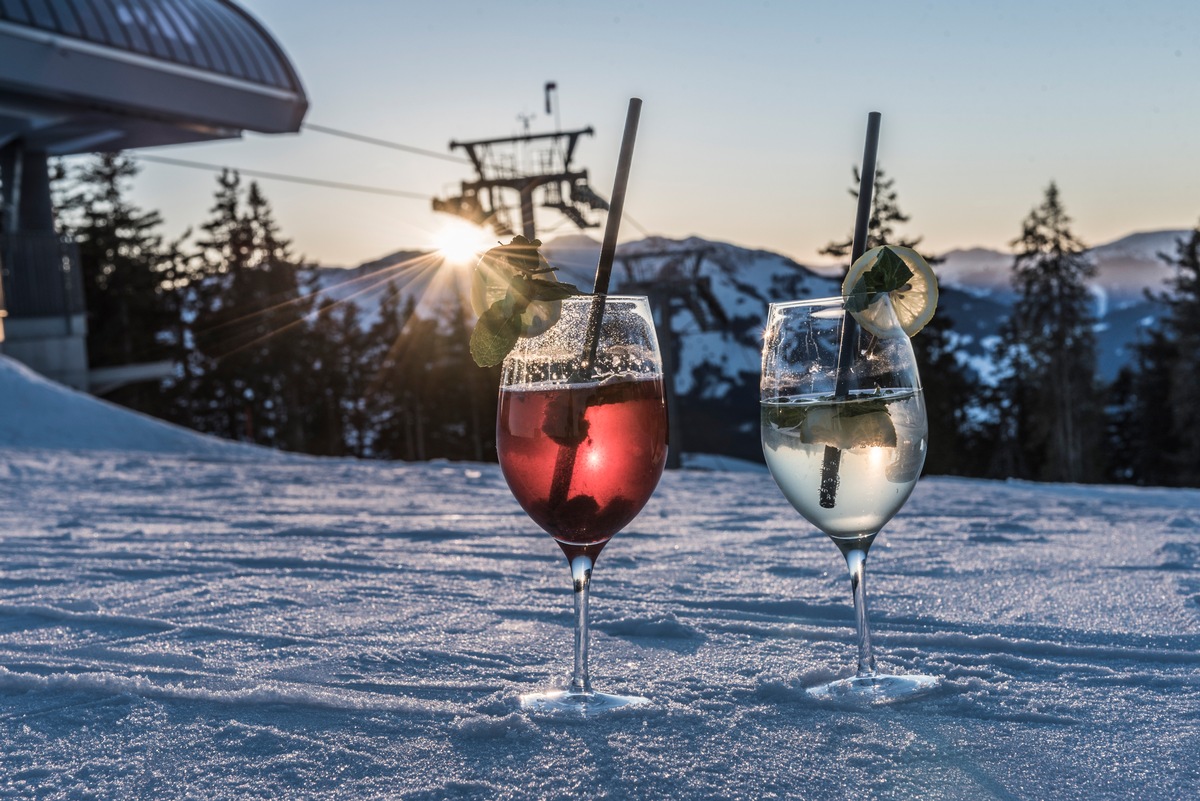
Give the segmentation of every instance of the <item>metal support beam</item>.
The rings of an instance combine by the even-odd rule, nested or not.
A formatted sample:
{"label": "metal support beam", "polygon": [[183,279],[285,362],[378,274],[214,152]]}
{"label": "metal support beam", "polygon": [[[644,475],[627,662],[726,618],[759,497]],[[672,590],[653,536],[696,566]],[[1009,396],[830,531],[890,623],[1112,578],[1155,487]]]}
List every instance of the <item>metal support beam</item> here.
{"label": "metal support beam", "polygon": [[57,235],[51,197],[47,154],[42,150],[25,148],[23,140],[15,140],[0,150],[0,178],[3,182],[4,220],[0,233],[0,262],[6,316],[3,334],[3,352],[51,378],[80,389],[88,389],[86,322],[81,273],[75,246]]}
{"label": "metal support beam", "polygon": [[0,206],[0,233],[11,233],[16,231],[18,223],[18,209],[20,205],[20,194],[22,166],[22,148],[20,139],[14,139],[0,148]]}

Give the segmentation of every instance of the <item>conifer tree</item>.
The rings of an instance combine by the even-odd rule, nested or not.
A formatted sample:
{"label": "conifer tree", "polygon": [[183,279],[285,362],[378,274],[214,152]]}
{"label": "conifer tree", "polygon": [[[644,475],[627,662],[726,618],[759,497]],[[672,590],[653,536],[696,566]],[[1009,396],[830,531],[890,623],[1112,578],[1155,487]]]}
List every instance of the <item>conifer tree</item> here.
{"label": "conifer tree", "polygon": [[309,354],[313,367],[308,376],[307,400],[301,408],[305,416],[305,428],[308,433],[308,452],[325,455],[351,454],[361,458],[370,455],[373,432],[367,408],[369,370],[368,333],[364,328],[359,308],[353,301],[325,302],[318,314],[311,332]]}
{"label": "conifer tree", "polygon": [[[909,223],[910,217],[901,212],[898,203],[898,196],[894,187],[895,179],[888,177],[881,165],[876,167],[871,212],[868,223],[866,249],[888,244],[916,249],[922,238],[907,239],[898,235],[894,226]],[[851,254],[853,243],[851,238],[842,241],[829,243],[820,253],[838,258],[848,258]],[[853,197],[858,198],[861,173],[856,165],[852,168],[853,183],[849,191]]]}
{"label": "conifer tree", "polygon": [[1179,357],[1179,364],[1172,374],[1170,398],[1173,428],[1178,442],[1178,455],[1176,465],[1179,482],[1191,486],[1200,486],[1200,410],[1197,401],[1200,396],[1200,223],[1186,237],[1178,240],[1176,254],[1166,260],[1177,268],[1177,273],[1173,283],[1173,295],[1166,301],[1169,309],[1168,330],[1175,343]]}
{"label": "conifer tree", "polygon": [[1147,465],[1140,478],[1145,483],[1200,486],[1200,410],[1196,407],[1200,393],[1200,223],[1193,230],[1176,241],[1176,252],[1160,254],[1160,258],[1176,270],[1168,292],[1150,296],[1165,306],[1160,332],[1152,332],[1137,348],[1138,364],[1133,380],[1135,435],[1144,451],[1142,460]]}
{"label": "conifer tree", "polygon": [[1086,481],[1098,478],[1097,461],[1101,429],[1101,411],[1096,383],[1096,349],[1091,301],[1085,282],[1096,270],[1073,233],[1056,185],[1051,182],[1042,201],[1023,222],[1021,236],[1014,241],[1013,285],[1019,297],[1004,328],[998,356],[1006,374],[999,387],[1002,427],[999,440],[1010,469],[1017,474],[1049,481]]}
{"label": "conifer tree", "polygon": [[380,457],[413,461],[429,458],[426,434],[429,428],[430,407],[424,389],[428,382],[429,357],[424,349],[436,334],[436,324],[416,315],[416,301],[411,295],[405,299],[397,286],[391,285],[381,304],[380,319],[371,327],[369,352],[376,355],[372,360],[375,371],[370,384],[369,404],[376,427],[375,451]]}
{"label": "conifer tree", "polygon": [[263,402],[256,407],[263,425],[270,428],[269,444],[285,450],[315,452],[311,442],[326,442],[323,452],[344,453],[344,444],[329,444],[340,436],[340,430],[331,436],[319,431],[319,421],[309,420],[304,413],[316,385],[321,383],[317,374],[322,344],[313,329],[317,295],[314,275],[291,250],[291,242],[281,237],[270,206],[257,183],[251,182],[246,197],[247,213],[255,256],[254,268],[244,276],[251,279],[243,289],[260,300],[255,312],[258,323],[258,339],[247,349],[262,372],[259,376],[258,389]]}
{"label": "conifer tree", "polygon": [[233,275],[245,267],[248,245],[240,218],[239,180],[236,174],[224,171],[218,178],[218,187],[208,221],[201,225],[201,235],[187,265],[185,299],[186,340],[190,343],[181,384],[176,387],[178,397],[187,407],[184,413],[193,428],[230,439],[239,439],[245,430],[239,388],[229,371],[221,369],[220,357],[227,347],[220,327],[230,315],[224,308],[231,300]]}
{"label": "conifer tree", "polygon": [[[166,278],[170,256],[158,231],[163,221],[157,212],[141,210],[128,199],[129,184],[139,171],[135,161],[120,153],[105,153],[88,160],[66,174],[68,186],[57,194],[57,214],[60,229],[77,242],[88,318],[88,361],[92,367],[118,366],[181,357],[175,341],[169,336],[176,319],[172,285]],[[157,416],[166,413],[156,384],[124,386],[109,394],[109,399]]]}
{"label": "conifer tree", "polygon": [[432,369],[427,390],[431,397],[431,406],[439,413],[434,417],[436,437],[435,447],[438,454],[447,458],[479,461],[493,457],[495,452],[494,429],[499,383],[500,368],[482,369],[475,364],[468,347],[470,331],[462,298],[456,294],[443,299],[436,315],[440,322],[438,335],[432,354]]}
{"label": "conifer tree", "polygon": [[[930,430],[930,444],[925,472],[937,474],[962,474],[970,472],[966,454],[971,431],[969,409],[975,402],[976,381],[972,373],[959,362],[953,336],[953,319],[944,312],[938,312],[926,327],[914,337],[912,342],[923,384]],[[915,249],[923,237],[907,238],[898,234],[896,228],[911,219],[900,210],[894,178],[889,177],[881,167],[877,166],[871,212],[868,224],[867,249],[883,245],[894,245]],[[820,253],[847,259],[852,252],[852,239],[829,243]],[[851,195],[857,198],[861,171],[854,166]],[[923,255],[927,262],[935,264],[940,260]]]}
{"label": "conifer tree", "polygon": [[290,252],[290,244],[279,236],[269,205],[256,184],[243,193],[238,175],[227,171],[220,176],[211,219],[203,225],[197,261],[189,283],[190,359],[187,371],[193,384],[185,391],[192,400],[195,426],[227,438],[243,439],[287,450],[306,451],[307,434],[301,409],[304,402],[305,374],[313,369],[308,319],[315,297],[303,284],[303,268]]}
{"label": "conifer tree", "polygon": [[1163,329],[1151,329],[1141,335],[1134,347],[1135,364],[1122,369],[1110,390],[1108,432],[1106,444],[1108,477],[1114,481],[1156,485],[1180,483],[1180,477],[1175,467],[1179,460],[1179,440],[1174,433],[1174,416],[1171,403],[1172,378],[1178,364],[1178,351],[1174,342]]}
{"label": "conifer tree", "polygon": [[193,394],[196,386],[194,344],[192,337],[191,315],[194,308],[195,287],[193,281],[198,272],[196,265],[197,255],[187,243],[191,236],[190,228],[177,240],[167,243],[162,263],[162,285],[165,290],[164,297],[168,303],[170,324],[161,335],[165,344],[175,355],[176,366],[172,375],[164,380],[158,387],[160,416],[185,427],[196,427],[193,417],[196,402]]}

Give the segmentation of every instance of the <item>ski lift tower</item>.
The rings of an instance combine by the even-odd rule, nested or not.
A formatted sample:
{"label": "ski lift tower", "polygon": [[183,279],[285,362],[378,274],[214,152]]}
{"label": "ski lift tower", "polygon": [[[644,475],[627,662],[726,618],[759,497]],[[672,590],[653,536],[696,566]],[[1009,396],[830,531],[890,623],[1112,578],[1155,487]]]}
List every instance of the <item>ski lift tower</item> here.
{"label": "ski lift tower", "polygon": [[[557,210],[580,229],[599,226],[589,218],[589,211],[608,210],[608,203],[590,187],[586,170],[572,167],[576,147],[581,137],[594,134],[592,127],[563,132],[556,124],[556,131],[547,133],[528,133],[529,117],[522,117],[526,130],[522,135],[480,140],[449,143],[451,150],[462,149],[476,171],[475,181],[462,181],[459,194],[444,199],[433,198],[432,210],[456,215],[480,226],[489,226],[500,236],[513,236],[514,208],[519,216],[522,235],[531,240],[536,238],[535,206]],[[546,83],[546,114],[552,113],[556,84]]]}
{"label": "ski lift tower", "polygon": [[89,388],[83,285],[74,244],[56,234],[47,163],[48,157],[234,138],[246,131],[281,133],[298,131],[308,104],[299,76],[278,44],[258,22],[230,0],[159,0],[133,3],[104,0],[24,0],[0,3],[0,263],[6,312],[3,352],[64,383],[83,389]]}
{"label": "ski lift tower", "polygon": [[[668,440],[671,444],[666,466],[669,470],[682,468],[683,439],[682,410],[679,406],[675,388],[675,376],[679,360],[680,342],[672,326],[676,310],[687,309],[701,331],[719,330],[727,326],[729,322],[722,306],[712,290],[710,277],[700,274],[702,263],[714,253],[712,247],[694,247],[659,251],[643,251],[620,253],[614,258],[624,266],[625,278],[621,283],[622,292],[647,295],[653,311],[663,364],[664,384],[668,416]],[[651,268],[651,262],[659,261],[658,268]]]}

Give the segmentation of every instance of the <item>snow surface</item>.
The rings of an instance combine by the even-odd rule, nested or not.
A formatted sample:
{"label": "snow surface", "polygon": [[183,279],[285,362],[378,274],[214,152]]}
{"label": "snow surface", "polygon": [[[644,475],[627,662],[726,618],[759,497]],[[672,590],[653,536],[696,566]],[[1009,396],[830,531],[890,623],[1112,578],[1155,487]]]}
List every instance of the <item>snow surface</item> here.
{"label": "snow surface", "polygon": [[[37,380],[0,360],[0,508],[0,798],[693,799],[853,798],[1044,799],[1197,798],[1200,786],[1200,491],[926,479],[881,537],[868,564],[878,656],[887,669],[941,674],[945,685],[929,697],[892,707],[857,709],[814,703],[802,688],[852,671],[852,617],[845,571],[833,546],[799,519],[761,469],[669,472],[647,508],[599,559],[594,584],[593,678],[598,688],[650,694],[655,705],[592,721],[547,719],[519,711],[516,694],[562,682],[570,661],[570,594],[565,560],[518,508],[495,465],[302,459],[182,435],[168,442],[156,423]],[[41,402],[18,401],[37,389]]]}

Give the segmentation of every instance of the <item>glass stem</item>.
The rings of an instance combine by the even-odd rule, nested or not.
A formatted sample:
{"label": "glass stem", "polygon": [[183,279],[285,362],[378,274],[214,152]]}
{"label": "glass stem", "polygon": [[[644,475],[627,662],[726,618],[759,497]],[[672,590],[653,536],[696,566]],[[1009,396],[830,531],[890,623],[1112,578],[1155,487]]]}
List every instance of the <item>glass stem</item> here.
{"label": "glass stem", "polygon": [[589,646],[588,607],[589,591],[593,562],[589,557],[580,554],[570,561],[573,583],[576,618],[574,648],[574,669],[569,693],[573,695],[583,695],[592,693],[588,665]]}
{"label": "glass stem", "polygon": [[871,647],[871,639],[865,585],[865,573],[866,551],[862,549],[855,549],[844,552],[849,570],[855,610],[859,654],[858,659],[857,678],[869,678],[875,675],[875,662]]}

